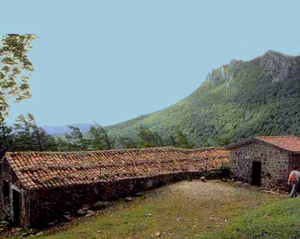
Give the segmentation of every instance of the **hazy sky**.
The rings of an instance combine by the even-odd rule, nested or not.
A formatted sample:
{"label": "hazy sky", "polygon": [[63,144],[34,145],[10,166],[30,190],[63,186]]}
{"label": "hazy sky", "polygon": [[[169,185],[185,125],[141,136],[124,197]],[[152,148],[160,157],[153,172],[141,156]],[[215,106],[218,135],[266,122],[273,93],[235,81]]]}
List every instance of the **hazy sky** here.
{"label": "hazy sky", "polygon": [[19,114],[29,112],[34,115],[40,125],[59,125],[77,123],[89,123],[94,120],[105,126],[117,123],[165,108],[177,102],[190,94],[199,87],[211,70],[229,62],[233,59],[247,61],[263,54],[270,49],[290,55],[300,55],[299,11],[300,1],[231,1],[151,0],[145,1],[115,0],[86,0],[82,1],[68,0],[6,1],[0,0],[1,14],[0,36],[7,33],[36,33],[40,38],[33,43],[34,50],[29,56],[36,69],[31,78],[32,98],[21,103],[11,105],[9,122],[12,122]]}

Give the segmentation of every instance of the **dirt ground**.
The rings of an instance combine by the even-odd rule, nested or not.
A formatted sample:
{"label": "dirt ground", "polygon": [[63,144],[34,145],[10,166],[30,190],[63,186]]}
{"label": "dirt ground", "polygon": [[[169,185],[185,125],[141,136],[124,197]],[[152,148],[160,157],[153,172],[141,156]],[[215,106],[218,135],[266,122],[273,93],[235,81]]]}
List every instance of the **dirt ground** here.
{"label": "dirt ground", "polygon": [[142,196],[133,198],[133,201],[126,202],[122,198],[113,206],[104,210],[98,211],[95,216],[89,217],[76,218],[69,222],[57,225],[49,229],[45,230],[37,236],[30,236],[38,238],[115,238],[170,238],[174,239],[191,238],[199,238],[221,228],[229,222],[250,211],[264,204],[267,204],[287,197],[283,195],[261,192],[256,189],[243,185],[218,181],[201,182],[199,179],[193,181],[183,181],[165,186],[154,190],[142,193]]}

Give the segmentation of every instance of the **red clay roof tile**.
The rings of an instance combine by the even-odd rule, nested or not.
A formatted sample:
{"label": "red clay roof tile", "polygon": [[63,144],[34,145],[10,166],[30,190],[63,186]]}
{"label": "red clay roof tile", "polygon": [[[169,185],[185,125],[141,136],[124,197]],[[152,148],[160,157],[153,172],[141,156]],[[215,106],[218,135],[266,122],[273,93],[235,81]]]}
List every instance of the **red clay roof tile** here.
{"label": "red clay roof tile", "polygon": [[262,136],[260,137],[255,137],[255,139],[271,144],[283,149],[293,152],[300,152],[300,138],[296,136]]}
{"label": "red clay roof tile", "polygon": [[23,152],[9,152],[5,155],[11,167],[15,172],[21,183],[26,188],[38,189],[81,184],[89,184],[102,181],[110,181],[119,180],[136,177],[145,177],[185,170],[196,171],[210,169],[217,167],[221,164],[228,162],[229,151],[218,149],[207,149],[189,150],[169,148],[150,148],[146,149],[111,150],[87,152]]}
{"label": "red clay roof tile", "polygon": [[239,143],[233,144],[228,146],[227,149],[233,149],[243,145],[252,143],[261,142],[269,144],[281,149],[294,153],[299,154],[300,152],[300,138],[296,136],[290,135],[286,136],[261,136],[252,138]]}

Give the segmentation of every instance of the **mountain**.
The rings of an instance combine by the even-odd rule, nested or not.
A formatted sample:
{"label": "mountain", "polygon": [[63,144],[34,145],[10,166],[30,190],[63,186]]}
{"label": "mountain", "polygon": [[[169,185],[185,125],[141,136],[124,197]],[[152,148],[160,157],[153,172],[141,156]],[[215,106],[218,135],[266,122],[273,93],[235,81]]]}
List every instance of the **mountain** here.
{"label": "mountain", "polygon": [[[65,135],[67,133],[69,134],[71,131],[67,125],[62,125],[60,126],[42,126],[43,129],[49,134],[53,136],[58,136]],[[93,124],[70,124],[77,127],[81,130],[82,133],[89,131],[90,127]]]}
{"label": "mountain", "polygon": [[228,64],[222,66],[208,74],[202,85],[190,95],[177,103],[165,109],[118,124],[105,127],[110,137],[115,139],[117,148],[120,139],[125,138],[137,139],[138,129],[142,125],[159,134],[166,143],[170,142],[170,137],[179,126],[190,142],[194,143],[196,147],[225,145],[232,142],[236,142],[240,139],[261,135],[282,135],[289,134],[300,135],[300,56],[290,56],[274,51],[268,51],[264,55],[249,61],[233,60]]}

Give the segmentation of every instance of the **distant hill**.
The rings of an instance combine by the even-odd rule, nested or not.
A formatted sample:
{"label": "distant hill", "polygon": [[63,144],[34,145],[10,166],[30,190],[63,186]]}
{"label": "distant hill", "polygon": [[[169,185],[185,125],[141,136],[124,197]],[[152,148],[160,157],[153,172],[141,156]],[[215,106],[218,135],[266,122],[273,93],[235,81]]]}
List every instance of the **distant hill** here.
{"label": "distant hill", "polygon": [[169,141],[170,137],[179,126],[196,147],[222,145],[237,141],[241,138],[245,138],[257,135],[282,135],[289,134],[300,135],[300,56],[289,56],[273,51],[268,51],[264,55],[247,62],[234,60],[212,71],[201,86],[190,95],[177,103],[165,109],[118,124],[105,127],[110,137],[116,140],[125,137],[136,139],[139,126],[144,125],[161,136],[165,142]]}
{"label": "distant hill", "polygon": [[[61,126],[42,126],[43,129],[48,133],[53,136],[59,136],[67,134],[65,133],[70,133],[71,131],[66,124]],[[70,124],[77,127],[81,130],[82,133],[89,131],[90,127],[93,124]]]}

